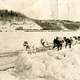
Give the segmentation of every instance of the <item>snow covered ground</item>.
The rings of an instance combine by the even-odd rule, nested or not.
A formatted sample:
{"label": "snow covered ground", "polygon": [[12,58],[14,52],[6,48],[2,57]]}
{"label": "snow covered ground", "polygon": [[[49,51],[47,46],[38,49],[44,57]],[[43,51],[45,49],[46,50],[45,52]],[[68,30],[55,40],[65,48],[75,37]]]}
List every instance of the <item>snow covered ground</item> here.
{"label": "snow covered ground", "polygon": [[[14,54],[14,51],[21,50],[23,49],[23,45],[22,47],[23,41],[27,40],[31,46],[34,45],[36,47],[42,46],[40,44],[40,39],[43,38],[44,38],[51,43],[54,37],[59,36],[66,36],[68,37],[74,35],[80,35],[76,33],[78,32],[30,32],[27,33],[1,33],[0,36],[0,80],[80,80],[80,53],[79,48],[80,50],[80,44],[74,45],[71,49],[67,48],[68,49],[63,48],[63,49],[59,51],[53,50],[49,50],[41,52],[34,54],[27,54],[27,51],[21,51],[19,55]],[[6,53],[5,55],[5,52],[9,52],[11,53]],[[3,55],[1,58],[2,53]],[[8,69],[5,69],[6,68]]]}
{"label": "snow covered ground", "polygon": [[0,33],[0,52],[4,51],[8,51],[8,50],[12,51],[19,50],[23,48],[23,43],[24,41],[28,41],[29,45],[31,46],[35,45],[33,46],[37,47],[41,46],[40,41],[41,38],[43,38],[47,40],[48,42],[52,43],[54,38],[57,36],[61,37],[65,36],[69,37],[70,36],[75,36],[76,34],[76,36],[80,35],[80,32],[79,31],[75,32],[71,32],[63,31],[65,32],[59,31],[61,32],[56,31],[58,32],[16,32],[18,33],[14,32],[7,32],[9,33],[4,32]]}

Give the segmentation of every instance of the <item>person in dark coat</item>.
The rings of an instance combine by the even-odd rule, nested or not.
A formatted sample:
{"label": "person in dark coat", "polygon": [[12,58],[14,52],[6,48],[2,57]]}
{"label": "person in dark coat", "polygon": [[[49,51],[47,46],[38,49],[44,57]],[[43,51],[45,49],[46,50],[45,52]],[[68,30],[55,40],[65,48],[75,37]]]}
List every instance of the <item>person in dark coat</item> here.
{"label": "person in dark coat", "polygon": [[27,41],[24,41],[23,46],[25,46],[26,50],[30,49],[30,47]]}
{"label": "person in dark coat", "polygon": [[43,47],[45,47],[45,43],[46,43],[44,39],[42,38],[40,41]]}
{"label": "person in dark coat", "polygon": [[62,42],[63,44],[62,40],[59,40],[59,37],[55,37],[57,38],[53,40],[53,44],[54,44],[53,48],[57,47],[57,50],[61,50],[62,48]]}
{"label": "person in dark coat", "polygon": [[65,44],[65,48],[67,48],[68,45],[69,47],[70,48],[71,48],[73,40],[72,41],[72,37],[68,38],[64,37]]}

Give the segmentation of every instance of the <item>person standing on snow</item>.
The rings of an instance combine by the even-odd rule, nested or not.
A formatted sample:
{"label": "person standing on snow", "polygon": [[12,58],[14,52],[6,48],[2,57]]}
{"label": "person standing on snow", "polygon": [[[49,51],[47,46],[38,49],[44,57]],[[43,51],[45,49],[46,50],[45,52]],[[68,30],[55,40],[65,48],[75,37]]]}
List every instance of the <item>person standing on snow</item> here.
{"label": "person standing on snow", "polygon": [[65,44],[65,48],[67,48],[68,45],[69,47],[70,48],[71,48],[73,40],[72,41],[72,37],[68,38],[64,37]]}
{"label": "person standing on snow", "polygon": [[30,49],[30,47],[27,41],[24,41],[23,45],[26,49],[26,50]]}
{"label": "person standing on snow", "polygon": [[59,37],[55,37],[57,38],[53,40],[53,44],[54,44],[53,48],[57,47],[57,50],[61,50],[62,48],[63,40],[60,40]]}

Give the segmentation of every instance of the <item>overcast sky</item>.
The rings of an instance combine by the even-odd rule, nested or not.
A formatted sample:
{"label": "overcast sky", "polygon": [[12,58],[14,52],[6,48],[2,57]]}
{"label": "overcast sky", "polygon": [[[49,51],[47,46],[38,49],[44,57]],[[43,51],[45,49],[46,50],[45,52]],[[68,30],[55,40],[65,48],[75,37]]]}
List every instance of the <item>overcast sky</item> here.
{"label": "overcast sky", "polygon": [[76,20],[80,20],[80,9],[79,11],[80,7],[80,0],[0,0],[0,9],[7,9],[17,11],[23,13],[28,16],[33,18],[46,19],[58,19],[56,18],[65,19]]}

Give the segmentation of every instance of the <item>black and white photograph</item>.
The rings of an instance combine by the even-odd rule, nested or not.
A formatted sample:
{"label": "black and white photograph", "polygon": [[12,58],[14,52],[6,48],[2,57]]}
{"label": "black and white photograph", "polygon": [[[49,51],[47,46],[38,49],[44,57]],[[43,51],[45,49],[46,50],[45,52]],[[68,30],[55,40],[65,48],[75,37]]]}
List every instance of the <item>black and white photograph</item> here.
{"label": "black and white photograph", "polygon": [[78,0],[0,0],[0,80],[80,80],[80,49],[80,9],[79,11],[80,5],[80,1]]}

